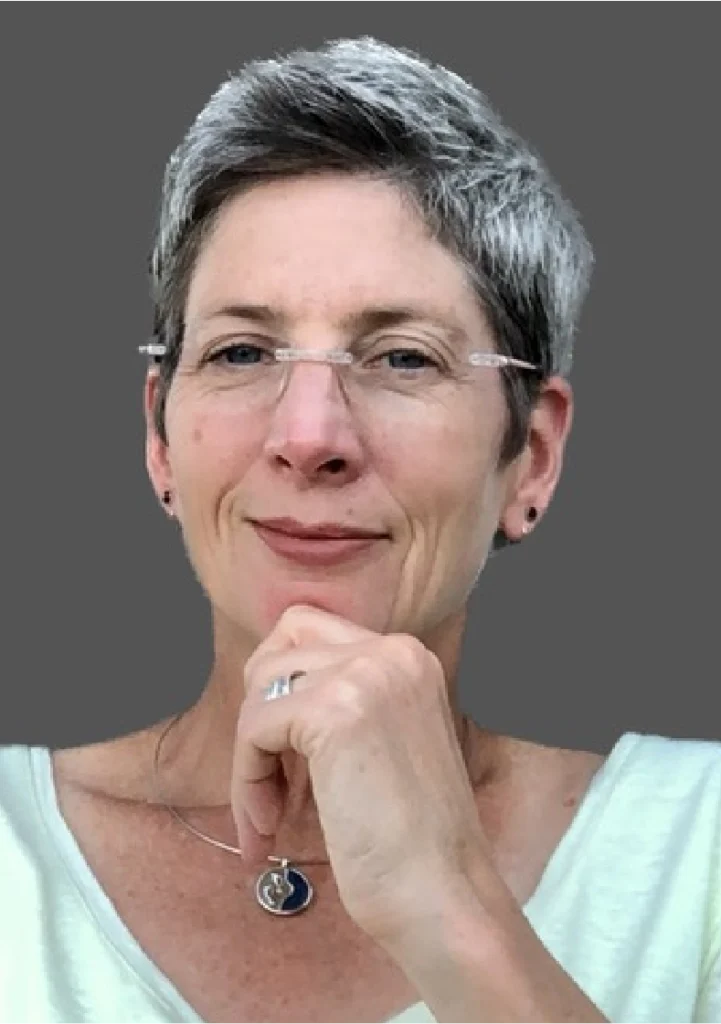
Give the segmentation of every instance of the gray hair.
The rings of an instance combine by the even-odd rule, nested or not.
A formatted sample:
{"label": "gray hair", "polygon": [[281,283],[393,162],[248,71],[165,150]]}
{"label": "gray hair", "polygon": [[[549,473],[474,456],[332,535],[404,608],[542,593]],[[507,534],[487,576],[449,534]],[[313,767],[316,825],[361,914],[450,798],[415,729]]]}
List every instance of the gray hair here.
{"label": "gray hair", "polygon": [[513,460],[526,443],[529,415],[545,377],[570,372],[574,336],[593,261],[592,250],[574,210],[562,195],[531,148],[502,122],[482,93],[452,72],[403,49],[366,37],[331,41],[314,50],[297,50],[281,58],[249,62],[215,92],[171,157],[164,178],[159,222],[151,264],[156,339],[168,349],[160,360],[160,381],[154,423],[165,441],[165,401],[180,355],[188,286],[200,249],[226,199],[269,179],[328,171],[377,176],[394,184],[414,203],[431,234],[460,260],[467,271],[493,329],[499,352],[541,365],[541,374],[502,370],[510,418],[500,458],[502,464]]}

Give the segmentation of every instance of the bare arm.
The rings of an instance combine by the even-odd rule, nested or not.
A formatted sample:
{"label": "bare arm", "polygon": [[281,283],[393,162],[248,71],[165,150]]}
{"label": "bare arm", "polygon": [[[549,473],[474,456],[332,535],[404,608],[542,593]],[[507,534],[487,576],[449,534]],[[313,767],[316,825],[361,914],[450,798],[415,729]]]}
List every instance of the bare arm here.
{"label": "bare arm", "polygon": [[604,1022],[606,1018],[543,945],[509,891],[500,891],[491,899],[479,900],[477,890],[471,886],[465,891],[461,885],[425,925],[421,921],[415,929],[404,930],[402,939],[388,941],[387,950],[404,970],[438,1022]]}

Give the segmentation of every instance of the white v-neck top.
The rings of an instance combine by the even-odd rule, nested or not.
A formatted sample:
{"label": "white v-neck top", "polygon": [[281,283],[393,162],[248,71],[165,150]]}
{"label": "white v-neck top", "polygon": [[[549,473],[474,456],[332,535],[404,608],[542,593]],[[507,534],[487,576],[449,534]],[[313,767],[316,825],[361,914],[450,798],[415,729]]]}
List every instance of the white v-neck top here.
{"label": "white v-neck top", "polygon": [[[721,1022],[721,743],[627,733],[620,738],[595,777],[524,911],[543,943],[612,1022]],[[0,746],[0,1022],[92,1022],[98,1024],[203,1021],[152,962],[123,923],[89,867],[58,809],[50,753],[45,747]],[[434,1021],[427,1007],[419,1002],[387,1023]]]}

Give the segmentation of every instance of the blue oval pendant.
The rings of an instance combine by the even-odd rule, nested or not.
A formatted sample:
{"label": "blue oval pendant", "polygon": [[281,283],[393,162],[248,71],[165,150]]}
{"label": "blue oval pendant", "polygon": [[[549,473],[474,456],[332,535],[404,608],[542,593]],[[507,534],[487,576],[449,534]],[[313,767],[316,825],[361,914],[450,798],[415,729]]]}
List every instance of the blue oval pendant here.
{"label": "blue oval pendant", "polygon": [[256,897],[261,907],[270,913],[286,916],[300,913],[309,905],[313,897],[313,888],[307,877],[294,867],[290,867],[287,861],[283,861],[280,867],[269,869],[258,877],[256,884]]}

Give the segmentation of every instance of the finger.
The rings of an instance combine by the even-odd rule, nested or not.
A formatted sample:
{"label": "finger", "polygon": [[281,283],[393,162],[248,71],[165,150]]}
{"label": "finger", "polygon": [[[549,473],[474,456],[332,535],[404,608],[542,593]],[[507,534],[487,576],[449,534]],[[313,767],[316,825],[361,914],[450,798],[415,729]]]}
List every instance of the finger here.
{"label": "finger", "polygon": [[[269,844],[276,833],[284,810],[285,785],[282,776],[282,763],[279,755],[254,747],[248,752],[248,741],[240,735],[236,747],[231,785],[231,808],[238,833],[239,845],[246,858],[253,860],[262,855],[265,845]],[[239,771],[240,763],[244,767]]]}
{"label": "finger", "polygon": [[283,613],[267,637],[260,643],[246,663],[246,670],[252,671],[256,662],[271,652],[281,652],[300,646],[318,644],[342,644],[366,641],[377,636],[374,632],[327,611],[306,605],[293,605]]}
{"label": "finger", "polygon": [[242,826],[246,819],[259,836],[273,836],[284,813],[287,788],[281,758],[286,751],[293,751],[305,757],[307,753],[303,748],[304,731],[302,727],[303,716],[307,714],[313,683],[304,675],[294,684],[299,688],[290,695],[272,701],[244,703],[239,717],[231,783],[231,801],[236,822]]}
{"label": "finger", "polygon": [[285,810],[287,787],[280,758],[275,758],[275,771],[266,778],[247,782],[243,789],[242,799],[232,802],[240,846],[247,860],[262,859],[272,852],[272,846]]}
{"label": "finger", "polygon": [[236,802],[232,802],[231,806],[238,839],[238,844],[243,860],[251,865],[263,862],[273,853],[274,841],[274,833],[270,835],[264,835],[258,832],[251,819],[244,807]]}
{"label": "finger", "polygon": [[284,676],[292,679],[293,691],[301,685],[307,688],[308,680],[300,684],[304,674],[345,662],[353,653],[353,649],[358,645],[344,645],[341,652],[337,645],[330,647],[326,644],[321,646],[312,646],[294,647],[284,651],[269,651],[254,659],[252,665],[247,664],[245,670],[245,679],[246,699],[250,698],[254,700],[263,699],[266,689],[274,680]]}

